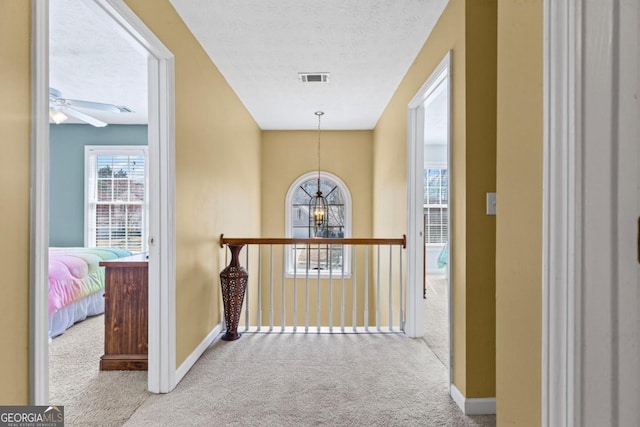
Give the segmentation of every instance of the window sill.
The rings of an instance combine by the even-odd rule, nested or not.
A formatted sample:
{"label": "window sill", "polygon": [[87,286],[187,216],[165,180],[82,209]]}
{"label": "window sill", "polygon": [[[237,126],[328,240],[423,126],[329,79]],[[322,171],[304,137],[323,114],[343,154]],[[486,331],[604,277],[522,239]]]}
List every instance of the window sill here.
{"label": "window sill", "polygon": [[[330,277],[328,270],[327,272],[321,272],[319,276],[321,280],[326,279],[326,280],[331,279],[333,280],[345,278],[346,279],[351,279],[351,273],[346,271],[343,275],[341,272],[333,272]],[[284,275],[286,279],[293,279],[294,277],[297,279],[305,279],[307,276],[304,272],[297,273],[295,276],[292,272],[288,272]],[[318,279],[318,275],[317,271],[310,271],[308,275],[309,279]]]}

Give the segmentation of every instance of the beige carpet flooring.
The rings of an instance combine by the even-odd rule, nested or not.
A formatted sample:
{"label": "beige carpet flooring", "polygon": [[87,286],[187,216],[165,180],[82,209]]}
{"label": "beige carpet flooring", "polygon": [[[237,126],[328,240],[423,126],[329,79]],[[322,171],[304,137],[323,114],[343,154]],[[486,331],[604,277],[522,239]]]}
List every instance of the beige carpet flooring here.
{"label": "beige carpet flooring", "polygon": [[448,297],[448,282],[446,277],[442,276],[434,276],[428,275],[427,279],[425,296],[424,327],[424,337],[425,341],[429,347],[435,354],[445,367],[449,367],[449,359],[450,353],[449,348]]}
{"label": "beige carpet flooring", "polygon": [[51,378],[51,403],[65,405],[66,426],[398,426],[495,426],[495,416],[465,417],[447,393],[447,370],[422,339],[410,339],[400,335],[244,334],[240,340],[233,342],[215,341],[172,393],[157,396],[146,392],[146,372],[98,372],[98,361],[102,351],[102,315],[84,321],[54,340],[50,346]]}
{"label": "beige carpet flooring", "polygon": [[96,426],[112,427],[121,426],[132,414],[152,393],[147,392],[147,372],[99,371],[99,361],[104,351],[104,317],[101,315],[89,318],[75,325],[63,334],[53,339],[49,347],[49,388],[50,404],[64,405],[66,426]]}

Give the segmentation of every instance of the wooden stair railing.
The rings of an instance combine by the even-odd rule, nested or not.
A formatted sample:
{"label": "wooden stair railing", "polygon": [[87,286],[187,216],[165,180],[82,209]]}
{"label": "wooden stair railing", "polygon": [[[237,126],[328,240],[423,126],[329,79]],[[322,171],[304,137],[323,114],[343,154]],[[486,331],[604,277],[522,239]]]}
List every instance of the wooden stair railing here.
{"label": "wooden stair railing", "polygon": [[220,274],[225,320],[227,331],[222,339],[229,340],[234,340],[241,337],[237,330],[239,321],[242,302],[244,297],[248,280],[247,270],[240,266],[238,258],[239,251],[246,245],[311,245],[380,246],[400,246],[406,250],[406,234],[399,238],[229,238],[221,234],[219,242],[221,248],[228,246],[232,252],[232,262]]}

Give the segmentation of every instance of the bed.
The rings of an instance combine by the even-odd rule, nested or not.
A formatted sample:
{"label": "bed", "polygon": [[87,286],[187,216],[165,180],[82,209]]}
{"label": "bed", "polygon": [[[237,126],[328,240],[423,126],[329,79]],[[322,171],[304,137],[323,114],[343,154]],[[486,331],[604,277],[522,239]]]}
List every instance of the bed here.
{"label": "bed", "polygon": [[49,252],[49,339],[53,338],[61,334],[75,323],[84,319],[88,316],[104,313],[104,267],[99,267],[99,262],[132,255],[130,251],[114,248],[55,247],[50,247]]}

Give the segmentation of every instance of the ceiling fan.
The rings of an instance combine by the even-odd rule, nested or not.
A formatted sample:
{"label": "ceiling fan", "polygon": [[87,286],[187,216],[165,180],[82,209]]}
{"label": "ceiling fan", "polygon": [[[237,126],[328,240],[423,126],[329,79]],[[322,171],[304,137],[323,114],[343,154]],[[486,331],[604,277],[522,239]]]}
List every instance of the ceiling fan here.
{"label": "ceiling fan", "polygon": [[118,106],[111,104],[88,101],[62,98],[60,91],[54,88],[49,88],[49,113],[52,120],[57,124],[61,123],[69,118],[66,116],[71,116],[96,127],[106,127],[106,123],[78,110],[77,108],[99,110],[97,111],[116,113],[128,113],[134,111],[124,106]]}

